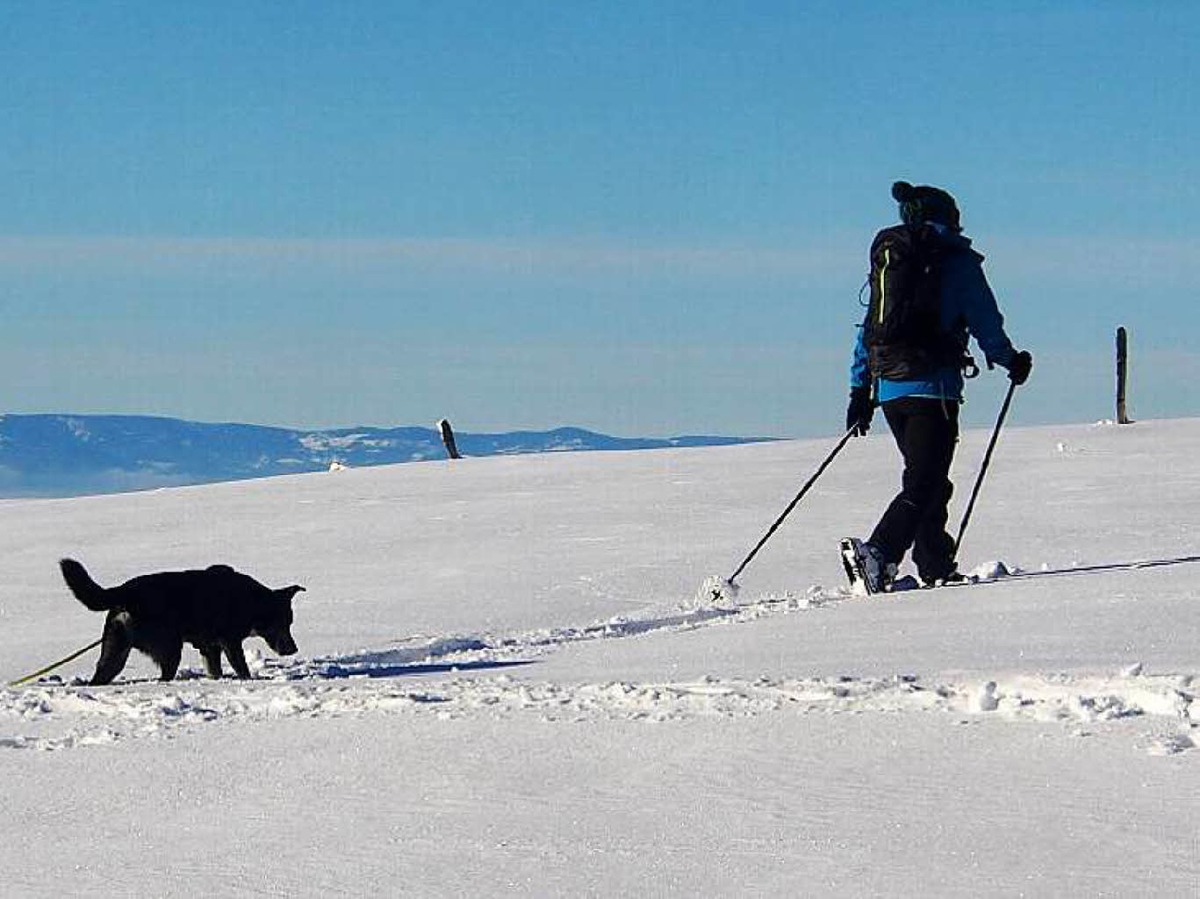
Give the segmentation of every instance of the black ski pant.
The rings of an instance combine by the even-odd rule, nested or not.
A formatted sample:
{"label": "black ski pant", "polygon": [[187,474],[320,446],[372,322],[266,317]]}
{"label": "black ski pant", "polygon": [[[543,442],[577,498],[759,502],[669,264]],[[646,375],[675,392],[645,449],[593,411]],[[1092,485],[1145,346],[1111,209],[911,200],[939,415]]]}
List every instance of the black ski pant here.
{"label": "black ski pant", "polygon": [[903,397],[884,403],[881,407],[904,460],[902,488],[887,509],[868,540],[883,553],[887,561],[898,565],[910,548],[920,576],[926,583],[943,578],[954,569],[954,541],[946,531],[948,504],[954,488],[948,477],[958,437],[958,403],[923,397]]}

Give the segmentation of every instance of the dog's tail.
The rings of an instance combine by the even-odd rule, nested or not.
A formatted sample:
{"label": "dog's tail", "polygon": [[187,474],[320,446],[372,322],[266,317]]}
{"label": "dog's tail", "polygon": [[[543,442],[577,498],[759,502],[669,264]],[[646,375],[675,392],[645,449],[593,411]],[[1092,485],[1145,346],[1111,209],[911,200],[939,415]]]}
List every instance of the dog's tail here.
{"label": "dog's tail", "polygon": [[107,595],[108,591],[93,580],[81,563],[72,559],[61,559],[60,568],[67,585],[76,598],[88,608],[93,611],[103,611],[112,608],[112,602]]}

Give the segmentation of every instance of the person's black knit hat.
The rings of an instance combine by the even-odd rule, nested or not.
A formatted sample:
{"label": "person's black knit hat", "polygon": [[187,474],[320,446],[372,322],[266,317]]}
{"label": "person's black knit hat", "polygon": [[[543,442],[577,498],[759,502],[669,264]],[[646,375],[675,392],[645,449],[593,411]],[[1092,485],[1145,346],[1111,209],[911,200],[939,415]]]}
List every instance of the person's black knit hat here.
{"label": "person's black knit hat", "polygon": [[947,192],[935,187],[923,185],[916,186],[904,181],[897,181],[891,187],[892,196],[899,203],[901,219],[905,224],[918,225],[927,222],[935,222],[957,231],[961,230],[959,212],[954,197]]}

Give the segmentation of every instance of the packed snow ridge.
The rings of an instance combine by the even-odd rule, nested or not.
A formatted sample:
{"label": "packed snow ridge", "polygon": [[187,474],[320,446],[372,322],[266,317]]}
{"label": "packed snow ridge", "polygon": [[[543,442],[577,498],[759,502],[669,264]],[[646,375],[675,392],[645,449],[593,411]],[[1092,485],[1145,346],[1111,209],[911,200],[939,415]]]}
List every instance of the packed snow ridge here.
{"label": "packed snow ridge", "polygon": [[[847,590],[812,587],[803,595],[764,595],[747,602],[693,603],[665,613],[616,618],[577,628],[544,629],[506,635],[413,637],[388,648],[332,658],[281,660],[248,653],[255,681],[206,681],[199,669],[185,668],[176,682],[131,681],[94,689],[82,681],[48,677],[29,688],[0,690],[0,749],[64,750],[134,739],[169,739],[182,732],[218,723],[270,721],[294,716],[325,719],[372,715],[433,715],[440,719],[533,717],[546,722],[633,721],[663,723],[699,718],[742,718],[776,714],[807,715],[928,713],[1013,722],[1058,723],[1086,736],[1088,727],[1131,718],[1158,723],[1137,738],[1152,755],[1174,755],[1196,748],[1195,728],[1200,727],[1200,680],[1191,674],[1151,675],[1135,664],[1108,675],[1019,674],[963,681],[930,680],[917,676],[738,679],[709,676],[684,682],[633,682],[555,683],[525,678],[526,667],[573,644],[732,625],[777,615],[818,610],[852,599]],[[992,561],[975,573],[994,577],[1011,567]],[[413,676],[431,679],[414,688]]]}

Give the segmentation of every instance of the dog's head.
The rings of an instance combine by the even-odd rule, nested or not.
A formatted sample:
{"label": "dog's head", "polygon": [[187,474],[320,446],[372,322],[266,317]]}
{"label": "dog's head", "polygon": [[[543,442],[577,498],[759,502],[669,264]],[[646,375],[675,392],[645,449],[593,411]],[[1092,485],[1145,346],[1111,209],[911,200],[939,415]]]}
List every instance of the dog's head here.
{"label": "dog's head", "polygon": [[264,639],[273,652],[285,656],[295,654],[299,651],[290,631],[293,619],[292,599],[299,592],[303,592],[305,588],[298,585],[291,586],[270,591],[270,596],[254,629],[253,634]]}

